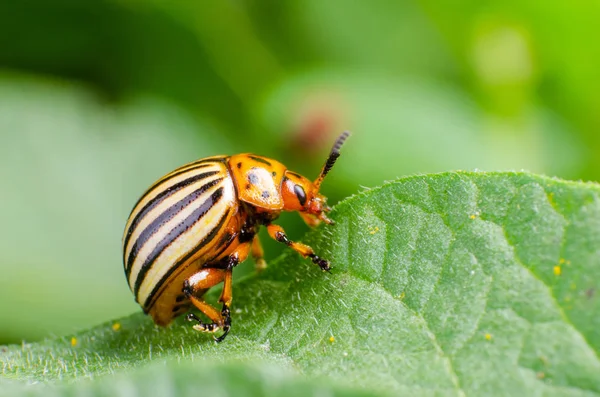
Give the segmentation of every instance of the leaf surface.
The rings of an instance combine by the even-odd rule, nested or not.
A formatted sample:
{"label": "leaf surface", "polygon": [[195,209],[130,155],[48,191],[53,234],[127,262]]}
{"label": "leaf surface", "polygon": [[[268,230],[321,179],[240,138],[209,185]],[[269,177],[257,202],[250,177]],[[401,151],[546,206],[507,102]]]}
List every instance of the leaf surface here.
{"label": "leaf surface", "polygon": [[[304,378],[289,380],[307,385],[306,394],[318,382],[328,383],[341,394],[359,391],[393,395],[560,395],[589,396],[600,395],[600,309],[598,285],[600,278],[600,186],[563,181],[521,173],[473,173],[460,172],[405,178],[351,197],[338,205],[332,215],[338,224],[311,232],[306,239],[320,255],[331,259],[334,269],[327,274],[288,251],[260,275],[246,278],[234,284],[233,330],[224,343],[217,345],[181,320],[167,329],[156,328],[146,316],[135,315],[74,336],[28,345],[7,347],[0,356],[3,378],[17,380],[17,389],[26,382],[55,381],[102,377],[97,381],[86,381],[94,391],[110,376],[166,362],[170,372],[178,360],[187,368],[177,377],[193,380],[198,365],[220,368],[224,385],[242,376],[241,384],[251,384],[240,373],[258,373],[265,364]],[[139,379],[150,379],[138,373],[131,379]]]}

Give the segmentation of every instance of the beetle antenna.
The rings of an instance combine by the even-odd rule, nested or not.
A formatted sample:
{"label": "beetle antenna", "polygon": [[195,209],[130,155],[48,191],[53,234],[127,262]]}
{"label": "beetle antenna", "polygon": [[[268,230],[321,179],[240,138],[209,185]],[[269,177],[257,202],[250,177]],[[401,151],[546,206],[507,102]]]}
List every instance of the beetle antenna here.
{"label": "beetle antenna", "polygon": [[350,135],[350,131],[344,131],[337,139],[334,144],[328,157],[320,173],[318,178],[315,180],[314,185],[318,191],[322,182],[325,177],[331,169],[340,155],[340,149],[346,140]]}

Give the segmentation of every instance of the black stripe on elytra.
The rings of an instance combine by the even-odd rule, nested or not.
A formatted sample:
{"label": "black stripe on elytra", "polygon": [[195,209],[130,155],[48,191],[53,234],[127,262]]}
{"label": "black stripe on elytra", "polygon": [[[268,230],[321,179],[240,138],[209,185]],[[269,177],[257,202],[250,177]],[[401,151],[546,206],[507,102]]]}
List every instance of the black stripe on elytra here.
{"label": "black stripe on elytra", "polygon": [[[137,201],[133,207],[134,210],[144,198],[152,191],[157,187],[162,184],[174,177],[189,171],[191,171],[203,168],[210,166],[215,164],[202,159],[185,165],[175,170],[158,180],[149,187],[144,193]],[[194,167],[188,168],[190,166]],[[196,166],[194,165],[199,164]]]}
{"label": "black stripe on elytra", "polygon": [[133,207],[134,210],[137,206],[149,192],[153,191],[155,188],[171,179],[176,176],[180,175],[189,171],[192,171],[221,163],[226,163],[228,157],[224,156],[214,156],[216,157],[203,158],[184,165],[176,169],[170,173],[164,176],[149,187],[144,193],[138,200]]}
{"label": "black stripe on elytra", "polygon": [[228,209],[221,218],[219,222],[194,249],[190,250],[187,254],[170,267],[168,271],[155,285],[153,289],[142,306],[147,314],[154,303],[154,299],[160,288],[164,286],[164,284],[179,267],[185,263],[198,252],[212,241],[223,227],[230,215],[232,209]]}
{"label": "black stripe on elytra", "polygon": [[153,221],[143,230],[135,241],[131,249],[127,261],[126,274],[128,279],[129,278],[135,259],[144,245],[160,228],[162,226],[168,222],[182,210],[195,201],[205,192],[209,189],[221,182],[224,178],[218,178],[203,185],[172,205],[153,219]]}
{"label": "black stripe on elytra", "polygon": [[198,222],[221,198],[223,194],[223,187],[220,187],[188,216],[167,233],[148,256],[142,265],[138,274],[133,290],[135,295],[137,296],[140,287],[148,271],[151,269],[154,262],[166,248]]}
{"label": "black stripe on elytra", "polygon": [[[131,224],[128,230],[123,243],[123,259],[125,262],[125,252],[132,234],[141,220],[152,210],[166,199],[178,191],[200,180],[210,177],[219,173],[221,171],[211,171],[192,176],[168,187],[169,188],[163,190],[146,204],[136,215]],[[208,165],[204,165],[190,170],[182,171],[181,173],[187,172],[208,166]],[[132,263],[128,263],[124,263],[126,268]],[[170,179],[175,176],[181,174],[179,173],[169,178]]]}
{"label": "black stripe on elytra", "polygon": [[255,156],[249,155],[248,157],[253,160],[267,165],[269,166],[273,165],[270,162],[263,158]]}

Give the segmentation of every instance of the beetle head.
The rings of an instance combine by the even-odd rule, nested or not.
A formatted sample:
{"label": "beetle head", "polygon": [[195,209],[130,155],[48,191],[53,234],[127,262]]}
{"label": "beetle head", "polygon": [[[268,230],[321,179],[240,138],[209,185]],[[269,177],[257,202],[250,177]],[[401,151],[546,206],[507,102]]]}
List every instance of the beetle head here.
{"label": "beetle head", "polygon": [[337,139],[317,179],[313,182],[298,174],[290,171],[286,171],[281,191],[284,203],[284,209],[290,211],[298,211],[307,224],[311,226],[316,226],[322,221],[328,224],[333,224],[333,221],[329,219],[325,214],[332,209],[326,204],[327,198],[319,193],[320,187],[323,180],[335,163],[340,154],[340,148],[351,133],[344,131]]}

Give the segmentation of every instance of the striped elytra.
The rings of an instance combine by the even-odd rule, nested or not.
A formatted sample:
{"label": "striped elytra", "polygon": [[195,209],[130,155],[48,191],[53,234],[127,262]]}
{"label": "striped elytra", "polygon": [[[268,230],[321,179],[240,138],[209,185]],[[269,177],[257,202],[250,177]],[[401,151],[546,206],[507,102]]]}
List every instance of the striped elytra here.
{"label": "striped elytra", "polygon": [[[188,315],[188,320],[195,322],[194,329],[205,332],[224,331],[217,341],[223,340],[231,326],[230,305],[232,300],[231,275],[234,267],[252,255],[259,270],[264,268],[263,250],[256,234],[260,226],[265,226],[270,236],[309,258],[324,270],[329,270],[329,262],[317,256],[309,246],[289,240],[282,228],[272,223],[282,211],[297,211],[311,227],[321,222],[332,223],[325,214],[329,211],[325,197],[319,193],[320,184],[339,155],[339,149],[349,133],[343,133],[336,142],[318,178],[312,182],[300,175],[287,170],[284,165],[274,160],[251,154],[211,157],[187,164],[162,177],[149,188],[136,203],[127,221],[123,238],[123,261],[126,278],[136,300],[158,325],[165,326],[193,305],[211,321],[204,321],[193,314]],[[206,291],[221,282],[225,284],[219,302],[223,305],[220,311],[205,302],[202,297]]]}
{"label": "striped elytra", "polygon": [[[123,256],[125,271],[129,285],[138,303],[148,312],[166,285],[192,261],[202,258],[206,261],[219,252],[219,247],[215,247],[215,240],[227,230],[223,227],[237,211],[238,203],[235,196],[235,191],[224,157],[194,163],[184,166],[160,179],[140,198],[132,211],[127,223],[123,243]],[[160,312],[153,315],[159,324],[169,323],[170,319]]]}

